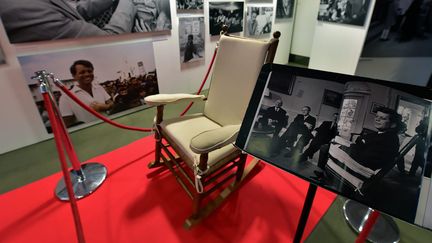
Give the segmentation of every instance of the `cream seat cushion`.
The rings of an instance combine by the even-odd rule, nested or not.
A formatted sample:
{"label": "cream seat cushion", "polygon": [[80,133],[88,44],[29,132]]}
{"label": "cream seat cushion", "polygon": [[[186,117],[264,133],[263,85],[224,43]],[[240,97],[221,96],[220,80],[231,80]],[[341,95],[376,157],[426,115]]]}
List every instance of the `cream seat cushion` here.
{"label": "cream seat cushion", "polygon": [[[186,154],[187,158],[183,158],[189,167],[193,168],[194,161],[199,161],[199,157],[200,155],[193,152],[190,147],[191,141],[195,136],[203,132],[221,127],[220,125],[214,122],[206,117],[202,114],[195,114],[169,119],[164,121],[160,124],[166,136],[170,138],[176,145],[180,147],[182,151]],[[216,169],[215,164],[226,156],[231,155],[237,151],[240,152],[231,144],[228,145],[209,153],[208,162],[209,167],[210,165],[210,171]]]}

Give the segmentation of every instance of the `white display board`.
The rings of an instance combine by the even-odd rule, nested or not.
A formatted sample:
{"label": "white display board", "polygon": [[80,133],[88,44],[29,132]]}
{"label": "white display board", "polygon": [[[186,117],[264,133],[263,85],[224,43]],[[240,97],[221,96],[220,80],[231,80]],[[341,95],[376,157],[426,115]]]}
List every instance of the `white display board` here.
{"label": "white display board", "polygon": [[[176,0],[170,0],[170,7],[172,23],[172,30],[154,33],[143,33],[127,34],[119,36],[96,37],[40,42],[11,45],[2,24],[0,26],[0,45],[4,51],[6,64],[0,64],[0,97],[2,104],[0,110],[1,114],[0,125],[2,133],[0,140],[0,154],[47,139],[52,137],[46,131],[41,120],[18,61],[17,56],[77,49],[84,47],[121,43],[130,43],[153,40],[156,67],[158,71],[159,89],[160,93],[195,93],[201,83],[212,57],[218,37],[205,36],[205,65],[187,69],[181,70],[179,60],[181,54],[177,51],[179,46],[178,25],[178,16],[204,16],[206,31],[209,27],[208,12],[208,0],[204,1],[204,14],[178,14],[176,8]],[[292,18],[285,21],[278,21],[273,24],[272,32],[279,30],[282,34],[274,62],[283,64],[287,64],[291,40]],[[273,5],[275,10],[277,0],[273,0]],[[238,34],[243,36],[243,32]]]}

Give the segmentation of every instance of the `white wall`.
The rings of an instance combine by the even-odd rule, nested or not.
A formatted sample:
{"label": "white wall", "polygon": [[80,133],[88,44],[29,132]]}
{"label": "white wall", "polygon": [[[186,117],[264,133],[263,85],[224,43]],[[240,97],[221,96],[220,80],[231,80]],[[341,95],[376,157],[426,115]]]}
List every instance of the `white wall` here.
{"label": "white wall", "polygon": [[312,56],[311,55],[311,48],[314,38],[315,26],[316,26],[319,7],[320,0],[296,0],[295,22],[294,25],[292,44],[291,49],[291,53],[297,55],[308,57]]}
{"label": "white wall", "polygon": [[[204,76],[211,59],[218,38],[206,35],[205,43],[206,55],[205,65],[180,71],[180,59],[178,35],[178,21],[175,0],[170,0],[173,27],[171,31],[154,34],[144,33],[105,37],[40,42],[36,44],[26,44],[10,45],[2,24],[0,24],[0,43],[6,57],[6,64],[0,66],[0,112],[1,116],[0,121],[1,134],[0,139],[0,154],[15,149],[38,142],[51,137],[45,130],[27,85],[16,57],[30,54],[60,51],[100,45],[111,43],[128,43],[153,40],[156,66],[158,74],[159,90],[164,93],[182,92],[191,93],[196,92]],[[288,59],[291,38],[292,20],[274,23],[272,31],[280,30],[282,34],[278,50],[275,59],[276,63],[286,64]],[[206,0],[204,7],[206,34],[209,28],[208,19],[208,1]],[[274,9],[276,6],[276,0],[273,1]]]}
{"label": "white wall", "polygon": [[375,1],[371,1],[368,14],[365,25],[360,27],[357,26],[322,22],[316,22],[315,31],[310,56],[309,68],[334,72],[349,74],[355,74],[356,69],[367,33]]}

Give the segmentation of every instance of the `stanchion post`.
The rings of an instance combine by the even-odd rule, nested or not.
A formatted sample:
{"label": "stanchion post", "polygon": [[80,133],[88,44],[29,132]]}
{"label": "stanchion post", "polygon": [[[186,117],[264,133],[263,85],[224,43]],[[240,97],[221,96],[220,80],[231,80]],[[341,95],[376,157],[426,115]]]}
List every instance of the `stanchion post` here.
{"label": "stanchion post", "polygon": [[[59,109],[53,97],[51,87],[49,80],[55,80],[54,75],[43,70],[35,72],[36,76],[34,78],[39,80],[41,87],[41,91],[45,96],[49,98],[46,102],[49,102],[49,108],[51,111],[50,122],[56,124],[57,129],[57,133],[54,133],[54,138],[58,140],[61,144],[62,152],[65,151],[72,165],[72,170],[68,173],[71,178],[74,198],[79,199],[88,195],[95,191],[104,181],[107,175],[107,170],[105,166],[99,163],[88,163],[81,165],[74,149],[66,127],[61,116]],[[67,184],[65,184],[64,180],[60,180],[57,185],[55,193],[58,198],[65,201],[70,200],[70,196],[66,191]]]}
{"label": "stanchion post", "polygon": [[58,120],[56,118],[52,105],[52,101],[48,93],[46,84],[41,84],[40,89],[44,100],[44,104],[48,114],[51,124],[54,135],[54,139],[61,164],[61,166],[64,177],[66,189],[70,199],[71,197],[70,203],[74,221],[77,237],[79,243],[84,243],[85,241],[82,225],[78,208],[76,200],[74,194],[72,186],[72,181],[68,169],[66,158],[62,144],[60,140],[60,132],[58,124]]}
{"label": "stanchion post", "polygon": [[364,243],[376,222],[380,214],[378,211],[371,209],[370,208],[370,212],[365,216],[365,220],[364,227],[361,229],[359,234],[355,242],[356,243]]}
{"label": "stanchion post", "polygon": [[302,238],[303,234],[310,212],[314,199],[317,189],[317,185],[315,185],[311,183],[309,183],[309,185],[306,197],[304,203],[302,211],[297,228],[294,238],[293,242],[296,243],[300,243]]}

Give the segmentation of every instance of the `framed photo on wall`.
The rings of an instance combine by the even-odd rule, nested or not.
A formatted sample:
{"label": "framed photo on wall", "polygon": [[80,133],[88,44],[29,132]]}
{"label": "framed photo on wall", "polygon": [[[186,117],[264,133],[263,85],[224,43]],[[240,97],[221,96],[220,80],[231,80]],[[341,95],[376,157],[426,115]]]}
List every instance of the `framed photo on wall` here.
{"label": "framed photo on wall", "polygon": [[47,41],[51,40],[114,35],[124,34],[136,32],[153,32],[170,30],[172,28],[171,23],[170,0],[130,0],[126,1],[120,0],[94,1],[54,0],[49,1],[41,0],[24,1],[6,0],[2,0],[2,6],[0,9],[0,14],[8,36],[11,43],[18,43],[38,41]]}
{"label": "framed photo on wall", "polygon": [[246,32],[245,36],[254,37],[260,37],[269,35],[271,33],[273,17],[273,7],[248,7],[247,9]]}
{"label": "framed photo on wall", "polygon": [[204,31],[205,27],[204,22],[204,17],[180,17],[179,20],[179,39],[180,61],[182,69],[186,67],[189,63],[201,61],[202,65],[204,63],[205,51],[205,35]]}
{"label": "framed photo on wall", "polygon": [[177,12],[178,13],[203,13],[204,1],[202,0],[176,0]]}
{"label": "framed photo on wall", "polygon": [[[144,97],[159,93],[158,80],[155,63],[152,42],[146,42],[111,45],[84,48],[76,50],[62,51],[23,56],[17,57],[20,63],[29,88],[47,131],[51,133],[51,125],[44,107],[42,96],[39,90],[38,81],[31,78],[37,71],[44,70],[55,75],[76,97],[101,114],[112,118],[145,108]],[[99,120],[96,117],[83,109],[53,84],[53,95],[67,127],[72,127],[82,124],[93,123]],[[88,93],[90,88],[92,94]]]}
{"label": "framed photo on wall", "polygon": [[237,33],[243,31],[243,24],[244,2],[230,1],[225,2],[209,2],[209,11],[210,31],[210,35],[219,35],[223,25],[228,25],[228,33]]}
{"label": "framed photo on wall", "polygon": [[322,104],[330,106],[337,108],[340,108],[342,102],[343,94],[331,90],[325,89],[324,90],[323,99]]}
{"label": "framed photo on wall", "polygon": [[370,1],[358,0],[321,0],[318,15],[318,21],[337,23],[352,25],[360,26],[364,26],[366,19],[370,6]]}
{"label": "framed photo on wall", "polygon": [[294,5],[294,0],[277,0],[276,11],[276,19],[288,19],[293,17]]}

